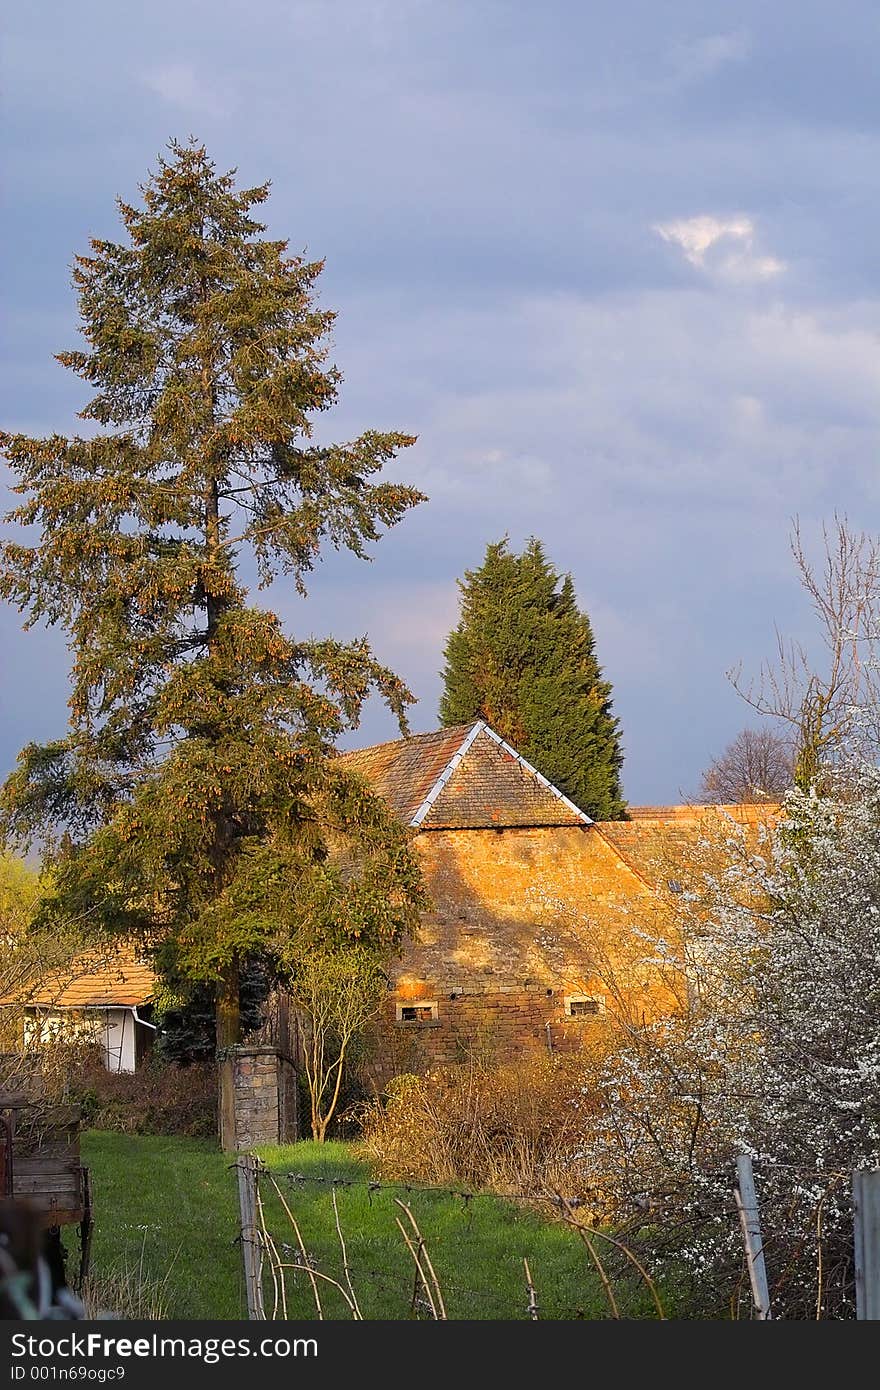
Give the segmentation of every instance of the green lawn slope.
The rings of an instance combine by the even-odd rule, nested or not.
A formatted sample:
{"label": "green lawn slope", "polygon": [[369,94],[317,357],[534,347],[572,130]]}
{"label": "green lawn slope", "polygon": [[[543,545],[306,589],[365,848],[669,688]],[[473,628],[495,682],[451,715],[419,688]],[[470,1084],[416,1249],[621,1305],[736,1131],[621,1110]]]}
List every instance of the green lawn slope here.
{"label": "green lawn slope", "polygon": [[[395,1195],[411,1205],[437,1272],[450,1318],[515,1319],[528,1316],[523,1257],[528,1258],[542,1318],[608,1318],[609,1304],[582,1241],[564,1226],[543,1220],[520,1205],[484,1195],[466,1200],[456,1194],[415,1188],[370,1190],[371,1172],[352,1145],[304,1143],[259,1151],[295,1214],[307,1252],[322,1271],[342,1280],[342,1262],[331,1202],[335,1190],[355,1288],[365,1318],[395,1320],[427,1315],[422,1305],[413,1314],[414,1266],[395,1221]],[[92,1131],[83,1135],[83,1160],[91,1167],[95,1222],[92,1264],[95,1277],[103,1282],[121,1274],[162,1283],[167,1317],[238,1319],[246,1316],[239,1245],[236,1171],[209,1141],[135,1136]],[[265,1183],[267,1219],[277,1244],[288,1247],[286,1258],[297,1259],[298,1242],[281,1205]],[[310,1318],[316,1315],[309,1280],[301,1270],[289,1281],[288,1318]],[[653,1316],[653,1305],[643,1285],[615,1289],[625,1316]],[[320,1285],[325,1318],[348,1317],[343,1299],[328,1284]]]}

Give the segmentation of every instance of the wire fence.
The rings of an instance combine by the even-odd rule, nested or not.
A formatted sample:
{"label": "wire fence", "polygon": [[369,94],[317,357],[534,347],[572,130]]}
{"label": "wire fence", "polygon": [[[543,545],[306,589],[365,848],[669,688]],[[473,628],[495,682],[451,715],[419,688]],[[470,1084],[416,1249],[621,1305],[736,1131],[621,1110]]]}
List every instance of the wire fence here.
{"label": "wire fence", "polygon": [[[870,1233],[880,1228],[880,1172],[817,1171],[804,1165],[771,1163],[739,1154],[728,1183],[713,1184],[700,1197],[671,1190],[660,1218],[638,1205],[614,1230],[600,1224],[591,1195],[573,1197],[548,1189],[484,1190],[315,1172],[272,1173],[253,1157],[239,1159],[238,1168],[247,1167],[259,1216],[243,1234],[246,1272],[250,1261],[250,1292],[266,1278],[272,1283],[272,1317],[289,1296],[315,1300],[316,1316],[380,1317],[582,1319],[668,1316],[688,1279],[699,1281],[688,1291],[698,1316],[828,1318],[880,1316],[880,1246]],[[563,1223],[581,1243],[584,1256],[579,1275],[572,1279],[572,1262],[549,1260],[542,1235]],[[496,1257],[486,1262],[486,1238],[495,1223]],[[332,1207],[337,1244],[327,1243],[328,1207]],[[662,1295],[651,1269],[664,1271]],[[319,1284],[332,1294],[322,1302],[315,1295]],[[765,1213],[759,1209],[761,1188],[769,1198]],[[304,1241],[298,1218],[309,1227],[310,1241]],[[836,1204],[836,1226],[830,1221],[832,1198]],[[860,1199],[850,1202],[853,1184]],[[535,1220],[552,1214],[555,1222]]]}
{"label": "wire fence", "polygon": [[[571,1201],[561,1194],[515,1191],[493,1194],[473,1190],[349,1177],[289,1172],[280,1180],[251,1155],[237,1162],[242,1209],[242,1249],[248,1313],[252,1319],[299,1316],[334,1317],[594,1320],[598,1317],[666,1317],[664,1305],[649,1271],[624,1241],[589,1226],[577,1211],[583,1199]],[[576,1256],[569,1240],[555,1228],[544,1248],[529,1217],[513,1217],[515,1232],[499,1233],[500,1203],[511,1201],[535,1208],[551,1204],[582,1245],[583,1257]],[[364,1222],[363,1207],[383,1209]],[[486,1275],[474,1279],[475,1259]],[[316,1198],[324,1213],[316,1219]],[[336,1236],[328,1243],[327,1232],[334,1227]]]}

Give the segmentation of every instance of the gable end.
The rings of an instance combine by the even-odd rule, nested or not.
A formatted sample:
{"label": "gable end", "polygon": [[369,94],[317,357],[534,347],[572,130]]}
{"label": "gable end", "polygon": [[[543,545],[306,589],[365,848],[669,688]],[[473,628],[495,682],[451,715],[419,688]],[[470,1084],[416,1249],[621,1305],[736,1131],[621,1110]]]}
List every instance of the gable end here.
{"label": "gable end", "polygon": [[430,789],[410,823],[412,827],[423,831],[441,829],[513,828],[592,825],[591,819],[481,719],[470,729],[464,741]]}

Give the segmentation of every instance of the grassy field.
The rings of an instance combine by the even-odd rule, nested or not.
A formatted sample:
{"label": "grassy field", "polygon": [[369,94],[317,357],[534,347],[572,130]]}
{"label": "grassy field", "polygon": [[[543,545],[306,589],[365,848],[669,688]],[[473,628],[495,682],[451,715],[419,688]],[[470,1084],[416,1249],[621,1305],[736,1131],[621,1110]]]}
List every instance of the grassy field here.
{"label": "grassy field", "polygon": [[[517,1205],[483,1195],[467,1201],[450,1193],[425,1190],[369,1191],[370,1171],[350,1145],[305,1143],[260,1151],[296,1215],[307,1251],[323,1272],[341,1278],[341,1257],[334,1224],[330,1183],[336,1180],[337,1201],[355,1287],[365,1318],[395,1320],[411,1317],[414,1267],[395,1222],[395,1194],[407,1200],[416,1215],[443,1290],[450,1318],[507,1319],[527,1317],[522,1257],[528,1258],[543,1318],[608,1317],[608,1303],[581,1239],[560,1225],[546,1222]],[[209,1141],[132,1136],[92,1131],[83,1136],[83,1160],[91,1166],[95,1219],[92,1269],[101,1280],[124,1269],[163,1283],[168,1317],[237,1319],[246,1315],[239,1248],[236,1172]],[[313,1318],[314,1304],[306,1275],[297,1272],[289,1300],[289,1318]],[[652,1304],[643,1287],[617,1288],[624,1316],[652,1316]],[[276,1239],[295,1246],[295,1236],[276,1198],[267,1203],[268,1223]],[[342,1298],[327,1284],[322,1292],[325,1317],[348,1317]]]}

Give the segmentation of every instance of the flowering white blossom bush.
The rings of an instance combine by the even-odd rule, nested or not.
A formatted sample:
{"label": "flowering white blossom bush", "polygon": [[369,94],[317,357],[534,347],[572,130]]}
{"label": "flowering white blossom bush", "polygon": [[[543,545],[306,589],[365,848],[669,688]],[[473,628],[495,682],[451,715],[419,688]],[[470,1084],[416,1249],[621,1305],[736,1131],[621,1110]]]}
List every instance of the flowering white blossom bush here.
{"label": "flowering white blossom bush", "polygon": [[[742,1245],[733,1199],[736,1153],[753,1155],[774,1317],[852,1316],[853,1302],[851,1171],[880,1166],[880,770],[867,766],[839,774],[822,795],[791,792],[776,825],[757,846],[732,822],[720,866],[717,844],[706,857],[714,862],[698,891],[681,894],[667,930],[645,938],[645,962],[681,980],[684,1005],[677,1014],[636,1027],[621,1021],[621,1045],[609,1051],[597,1077],[585,1078],[585,1116],[574,1164],[602,1195],[605,1211],[619,1220],[630,1214],[649,1240],[684,1257],[709,1310],[749,1289],[742,1279]],[[601,1099],[601,1118],[596,1122],[596,1088]]]}

